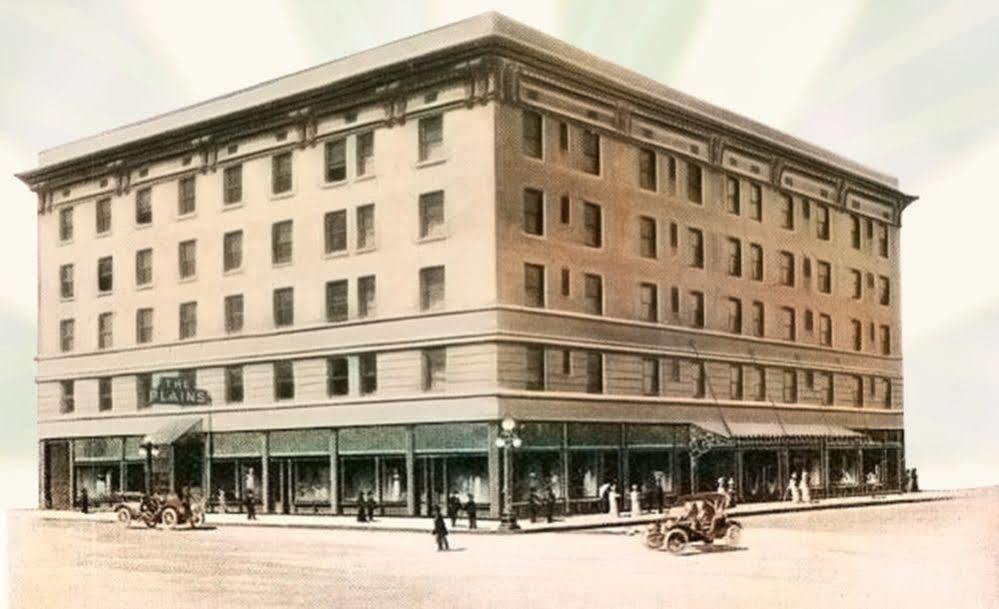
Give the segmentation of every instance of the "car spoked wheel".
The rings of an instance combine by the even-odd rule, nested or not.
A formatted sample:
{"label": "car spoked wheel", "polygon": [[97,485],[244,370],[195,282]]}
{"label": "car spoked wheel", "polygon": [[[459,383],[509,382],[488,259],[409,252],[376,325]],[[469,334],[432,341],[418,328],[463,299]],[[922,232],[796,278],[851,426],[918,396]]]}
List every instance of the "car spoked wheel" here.
{"label": "car spoked wheel", "polygon": [[169,527],[172,527],[176,525],[178,521],[178,514],[177,510],[172,507],[164,508],[161,518],[163,524]]}
{"label": "car spoked wheel", "polygon": [[117,510],[116,517],[117,521],[127,527],[131,524],[132,518],[131,511],[126,507],[122,507]]}
{"label": "car spoked wheel", "polygon": [[666,540],[666,547],[669,552],[676,554],[683,552],[689,542],[689,538],[686,532],[681,529],[675,529],[667,533]]}
{"label": "car spoked wheel", "polygon": [[192,528],[196,528],[204,525],[205,521],[205,513],[200,511],[196,511],[190,516],[189,523]]}
{"label": "car spoked wheel", "polygon": [[742,526],[734,523],[728,526],[725,537],[727,545],[736,546],[740,543]]}
{"label": "car spoked wheel", "polygon": [[662,547],[665,539],[663,534],[658,531],[646,531],[644,542],[649,549],[657,550]]}

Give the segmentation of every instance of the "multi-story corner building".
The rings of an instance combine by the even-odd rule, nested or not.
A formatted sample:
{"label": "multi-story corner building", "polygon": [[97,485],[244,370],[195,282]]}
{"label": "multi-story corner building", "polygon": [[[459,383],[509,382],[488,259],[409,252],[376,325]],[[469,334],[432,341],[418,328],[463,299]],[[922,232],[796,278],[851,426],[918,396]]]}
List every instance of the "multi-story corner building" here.
{"label": "multi-story corner building", "polygon": [[[19,175],[38,195],[39,290],[38,405],[40,504],[65,508],[86,488],[93,502],[121,490],[142,490],[147,475],[158,488],[191,487],[233,503],[252,489],[267,511],[350,512],[361,492],[373,493],[385,513],[423,514],[449,490],[470,494],[495,516],[505,489],[497,440],[500,420],[512,416],[523,444],[512,451],[514,501],[551,486],[562,510],[594,510],[603,485],[661,487],[667,494],[715,487],[718,477],[732,477],[744,501],[780,497],[791,477],[806,475],[814,496],[899,486],[904,464],[899,298],[899,229],[902,210],[912,201],[895,179],[737,115],[698,101],[496,14],[487,14],[40,153],[38,167]],[[177,406],[160,379],[175,377],[211,398]]]}

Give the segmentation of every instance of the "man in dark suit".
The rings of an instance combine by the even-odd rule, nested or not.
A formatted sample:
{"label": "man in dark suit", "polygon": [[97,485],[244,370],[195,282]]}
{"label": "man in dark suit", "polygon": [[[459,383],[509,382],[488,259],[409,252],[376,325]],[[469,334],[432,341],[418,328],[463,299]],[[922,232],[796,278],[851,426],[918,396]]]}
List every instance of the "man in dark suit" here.
{"label": "man in dark suit", "polygon": [[357,505],[358,503],[357,522],[367,522],[367,502],[365,494],[366,492],[362,491],[359,493]]}
{"label": "man in dark suit", "polygon": [[375,491],[368,492],[368,499],[366,505],[367,511],[366,509],[367,520],[371,523],[374,519],[376,507]]}
{"label": "man in dark suit", "polygon": [[554,519],[555,505],[557,500],[553,488],[549,485],[546,489],[544,500],[546,522],[553,523]]}
{"label": "man in dark suit", "polygon": [[246,492],[245,502],[247,515],[248,520],[256,520],[256,511],[254,491],[251,487]]}
{"label": "man in dark suit", "polygon": [[477,508],[473,494],[469,493],[467,503],[465,504],[465,508],[469,521],[469,529],[477,529]]}
{"label": "man in dark suit", "polygon": [[449,545],[447,539],[448,532],[444,518],[439,507],[435,505],[434,510],[434,523],[433,534],[435,537],[438,551],[444,551],[449,550]]}
{"label": "man in dark suit", "polygon": [[456,491],[452,490],[447,500],[447,515],[451,522],[452,529],[456,526],[456,521],[461,508],[461,503]]}
{"label": "man in dark suit", "polygon": [[86,488],[82,488],[80,494],[81,513],[85,514],[89,513],[89,496],[88,492]]}

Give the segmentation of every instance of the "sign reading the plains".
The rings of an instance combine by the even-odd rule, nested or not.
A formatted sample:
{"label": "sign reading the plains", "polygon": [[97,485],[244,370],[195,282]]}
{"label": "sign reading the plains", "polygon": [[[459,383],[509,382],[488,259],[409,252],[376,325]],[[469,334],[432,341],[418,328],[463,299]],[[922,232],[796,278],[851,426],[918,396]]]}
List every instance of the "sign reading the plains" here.
{"label": "sign reading the plains", "polygon": [[195,387],[185,379],[173,377],[160,378],[157,386],[150,389],[149,404],[174,404],[183,406],[200,405],[206,405],[211,403],[211,397],[207,391]]}

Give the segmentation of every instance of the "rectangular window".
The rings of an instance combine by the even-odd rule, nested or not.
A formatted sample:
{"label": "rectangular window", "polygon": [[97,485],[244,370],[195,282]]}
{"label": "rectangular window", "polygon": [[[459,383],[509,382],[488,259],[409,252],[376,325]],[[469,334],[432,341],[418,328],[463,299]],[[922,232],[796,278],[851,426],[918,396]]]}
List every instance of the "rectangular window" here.
{"label": "rectangular window", "polygon": [[742,332],[742,301],[736,298],[728,298],[728,329],[730,333],[741,334]]}
{"label": "rectangular window", "polygon": [[601,160],[600,139],[599,135],[587,129],[581,130],[581,150],[580,169],[585,172],[595,175],[599,175],[601,170]]}
{"label": "rectangular window", "polygon": [[657,161],[656,154],[653,150],[643,149],[638,149],[639,187],[646,190],[657,191]]}
{"label": "rectangular window", "polygon": [[678,226],[676,222],[671,222],[669,230],[669,237],[670,245],[671,249],[675,252],[678,247]]}
{"label": "rectangular window", "polygon": [[567,267],[563,267],[561,271],[561,291],[563,296],[569,296],[571,291],[571,285],[570,272]]}
{"label": "rectangular window", "polygon": [[737,178],[730,176],[726,176],[726,211],[730,214],[739,215],[741,211],[740,186],[740,182]]}
{"label": "rectangular window", "polygon": [[181,340],[195,337],[197,332],[197,302],[182,303],[179,307],[179,338]]}
{"label": "rectangular window", "polygon": [[804,313],[804,330],[809,333],[813,332],[814,326],[814,315],[812,309],[806,309]]}
{"label": "rectangular window", "polygon": [[329,254],[346,251],[347,245],[347,229],[346,210],[336,210],[338,211],[329,212],[324,215],[324,245],[325,253]]}
{"label": "rectangular window", "polygon": [[563,122],[559,122],[559,144],[560,150],[563,154],[569,150],[569,129],[567,123]]}
{"label": "rectangular window", "polygon": [[855,249],[861,249],[861,224],[860,219],[856,216],[850,216],[851,225],[851,229],[850,233],[851,237],[851,246]]}
{"label": "rectangular window", "polygon": [[760,301],[754,301],[752,304],[752,331],[754,336],[759,337],[764,337],[765,333],[765,311],[764,304]]}
{"label": "rectangular window", "polygon": [[70,299],[74,297],[74,290],[75,286],[74,281],[74,264],[65,264],[60,266],[59,276],[60,280],[60,297],[63,299]]}
{"label": "rectangular window", "polygon": [[853,342],[853,349],[856,351],[861,351],[863,347],[863,338],[862,323],[858,320],[852,318],[851,323]]}
{"label": "rectangular window", "polygon": [[762,208],[762,189],[760,185],[755,183],[750,183],[750,195],[749,200],[750,210],[749,214],[751,219],[762,223],[763,216]]}
{"label": "rectangular window", "polygon": [[527,346],[525,350],[525,389],[533,391],[541,391],[545,389],[545,351],[543,347],[537,346]]}
{"label": "rectangular window", "polygon": [[293,228],[293,224],[292,220],[285,220],[272,224],[272,264],[284,264],[292,262],[293,249],[292,232]]}
{"label": "rectangular window", "polygon": [[440,310],[444,308],[445,302],[445,269],[442,265],[435,267],[421,268],[419,277],[420,281],[420,295],[421,311],[427,311]]}
{"label": "rectangular window", "polygon": [[330,322],[335,322],[346,321],[348,318],[348,280],[335,280],[326,283],[326,319]]}
{"label": "rectangular window", "polygon": [[830,263],[821,260],[817,262],[817,285],[819,292],[826,293],[831,293],[831,267]]}
{"label": "rectangular window", "polygon": [[423,349],[422,354],[423,379],[422,387],[424,391],[439,391],[444,389],[446,378],[446,350],[443,348],[434,348],[432,349]]}
{"label": "rectangular window", "polygon": [[602,277],[598,275],[588,274],[584,274],[584,281],[585,312],[594,315],[603,315],[603,300]]}
{"label": "rectangular window", "polygon": [[794,287],[795,283],[795,266],[794,255],[789,252],[783,251],[779,253],[780,265],[780,283],[785,286]]}
{"label": "rectangular window", "polygon": [[294,321],[294,295],[293,288],[289,287],[275,289],[273,292],[273,317],[275,327],[281,327],[293,325]]}
{"label": "rectangular window", "polygon": [[852,380],[852,391],[853,405],[856,407],[862,407],[864,404],[864,396],[863,377],[859,376],[854,376]]}
{"label": "rectangular window", "polygon": [[70,381],[60,381],[60,414],[66,414],[71,413],[75,410],[74,381],[68,380]]}
{"label": "rectangular window", "polygon": [[830,236],[829,211],[828,207],[821,205],[817,205],[817,220],[816,227],[818,239],[827,241],[830,240]]}
{"label": "rectangular window", "polygon": [[888,277],[884,276],[879,276],[879,302],[881,305],[888,306],[891,304],[890,284]]}
{"label": "rectangular window", "polygon": [[703,398],[706,394],[706,379],[705,368],[703,362],[693,362],[694,398]]}
{"label": "rectangular window", "polygon": [[584,203],[584,244],[591,247],[602,247],[602,211],[600,206],[589,202]]}
{"label": "rectangular window", "polygon": [[375,151],[374,144],[374,132],[370,131],[358,135],[356,139],[356,177],[362,177],[367,175],[374,170],[373,164]]}
{"label": "rectangular window", "polygon": [[371,353],[362,354],[358,357],[360,392],[363,396],[377,391],[377,361],[376,354]]}
{"label": "rectangular window", "polygon": [[752,243],[750,246],[750,264],[751,270],[750,275],[750,279],[754,281],[763,281],[764,275],[764,261],[762,245]]}
{"label": "rectangular window", "polygon": [[569,224],[571,219],[571,206],[570,197],[567,195],[563,195],[560,202],[561,210],[560,209],[561,222],[564,224]]}
{"label": "rectangular window", "polygon": [[291,191],[293,186],[292,179],[292,152],[286,152],[272,156],[272,194],[279,194]]}
{"label": "rectangular window", "polygon": [[529,264],[524,263],[524,288],[525,306],[543,308],[545,305],[545,267],[541,265]]}
{"label": "rectangular window", "polygon": [[244,399],[243,366],[227,366],[225,369],[225,395],[226,403],[242,403]]}
{"label": "rectangular window", "polygon": [[639,255],[646,258],[657,258],[657,228],[655,219],[647,217],[639,217],[640,236],[639,245]]}
{"label": "rectangular window", "polygon": [[861,271],[855,269],[851,269],[851,275],[853,287],[852,294],[853,299],[858,300],[862,299],[863,286],[862,275]]}
{"label": "rectangular window", "polygon": [[153,327],[153,308],[141,308],[136,311],[136,344],[144,344],[152,341]]}
{"label": "rectangular window", "polygon": [[152,272],[152,262],[153,250],[149,248],[136,251],[135,264],[135,280],[136,286],[145,286],[151,284],[153,279]]}
{"label": "rectangular window", "polygon": [[152,223],[153,217],[151,201],[151,189],[147,187],[137,190],[135,204],[135,223],[138,225],[147,225]]}
{"label": "rectangular window", "polygon": [[438,115],[421,118],[419,124],[419,161],[426,161],[437,157],[441,154],[444,144],[444,120],[442,116]]}
{"label": "rectangular window", "polygon": [[883,408],[892,408],[892,385],[890,379],[882,379],[883,389]]}
{"label": "rectangular window", "polygon": [[242,268],[242,258],[243,230],[229,232],[224,234],[223,245],[223,268],[225,272],[236,270]]}
{"label": "rectangular window", "polygon": [[671,156],[666,156],[667,182],[667,193],[670,195],[676,195],[677,189],[677,163],[675,157]]}
{"label": "rectangular window", "polygon": [[358,317],[363,318],[372,317],[376,315],[376,279],[374,275],[369,275],[357,278]]}
{"label": "rectangular window", "polygon": [[60,321],[60,348],[61,352],[69,352],[74,349],[75,335],[75,319],[65,319]]}
{"label": "rectangular window", "polygon": [[703,328],[705,325],[704,294],[699,291],[690,291],[689,296],[691,316],[691,326],[697,328]]}
{"label": "rectangular window", "polygon": [[112,292],[113,287],[113,260],[111,256],[103,257],[98,260],[98,293],[104,293]]}
{"label": "rectangular window", "polygon": [[696,268],[704,268],[704,246],[703,233],[700,229],[688,228],[689,266]]}
{"label": "rectangular window", "polygon": [[326,358],[326,365],[327,397],[348,395],[349,391],[349,363],[347,357],[338,356]]}
{"label": "rectangular window", "polygon": [[600,352],[592,351],[586,352],[586,393],[598,394],[603,393],[604,386],[603,375],[603,357]]}
{"label": "rectangular window", "polygon": [[660,395],[660,371],[658,358],[642,358],[642,376],[643,394],[647,396]]}
{"label": "rectangular window", "polygon": [[753,397],[755,401],[765,401],[767,398],[767,393],[766,372],[764,368],[759,366],[755,366],[751,368],[757,381],[755,385],[756,390]]}
{"label": "rectangular window", "polygon": [[196,212],[196,188],[195,175],[183,177],[178,182],[178,215],[182,216]]}
{"label": "rectangular window", "polygon": [[796,327],[796,312],[794,308],[788,307],[781,307],[782,335],[782,339],[789,341],[795,341],[797,336]]}
{"label": "rectangular window", "polygon": [[676,383],[681,381],[680,360],[676,358],[670,358],[667,362],[670,372],[670,381]]}
{"label": "rectangular window", "polygon": [[347,174],[346,151],[346,139],[339,139],[325,143],[324,151],[325,171],[325,181],[328,183],[340,182],[346,180]]}
{"label": "rectangular window", "polygon": [[225,330],[228,334],[242,332],[244,325],[244,296],[241,294],[226,296],[224,300]]}
{"label": "rectangular window", "polygon": [[59,235],[60,241],[64,242],[72,240],[74,232],[73,215],[73,208],[68,207],[60,210],[59,217]]}
{"label": "rectangular window", "polygon": [[543,192],[535,189],[525,189],[523,195],[523,229],[525,233],[539,236],[544,234],[544,196]]}
{"label": "rectangular window", "polygon": [[796,371],[788,369],[783,370],[783,402],[788,403],[793,403],[797,402],[797,396],[798,392],[797,387],[797,375]]}
{"label": "rectangular window", "polygon": [[878,247],[879,255],[884,258],[889,258],[889,230],[887,224],[880,224],[879,231]]}
{"label": "rectangular window", "polygon": [[103,377],[98,379],[98,403],[99,411],[111,411],[113,407],[112,377]]}
{"label": "rectangular window", "polygon": [[194,277],[197,271],[196,262],[196,240],[188,240],[179,243],[178,248],[178,265],[179,277],[182,279]]}
{"label": "rectangular window", "polygon": [[242,198],[242,165],[229,165],[223,171],[223,201],[225,205],[231,205],[241,202]]}
{"label": "rectangular window", "polygon": [[741,241],[736,238],[727,238],[728,254],[727,263],[727,271],[730,276],[738,277],[742,277],[742,254]]}
{"label": "rectangular window", "polygon": [[136,376],[136,398],[137,408],[141,410],[150,406],[150,394],[152,386],[152,376],[148,374],[140,374]]}
{"label": "rectangular window", "polygon": [[420,230],[420,239],[437,237],[444,235],[445,228],[444,213],[444,195],[443,191],[437,191],[433,192],[421,194],[419,198]]}
{"label": "rectangular window", "polygon": [[679,288],[676,286],[672,286],[670,290],[671,312],[675,315],[679,315],[680,309],[680,299]]}
{"label": "rectangular window", "polygon": [[781,227],[790,230],[794,230],[794,208],[793,199],[790,195],[783,193],[780,194],[781,208]]}
{"label": "rectangular window", "polygon": [[523,110],[522,115],[522,148],[523,152],[526,156],[539,159],[543,158],[543,120],[541,114],[528,110]]}
{"label": "rectangular window", "polygon": [[731,364],[729,367],[729,395],[731,399],[738,400],[743,399],[743,375],[742,366],[737,364]]}
{"label": "rectangular window", "polygon": [[687,165],[687,199],[692,202],[698,204],[703,204],[702,170],[700,166],[692,163]]}
{"label": "rectangular window", "polygon": [[111,200],[107,198],[97,201],[95,209],[95,230],[98,235],[109,233],[111,229]]}
{"label": "rectangular window", "polygon": [[107,312],[99,314],[98,319],[98,349],[107,349],[113,347],[113,313]]}
{"label": "rectangular window", "polygon": [[880,325],[881,353],[883,355],[891,355],[891,331],[889,325]]}
{"label": "rectangular window", "polygon": [[639,287],[639,315],[641,320],[648,322],[658,322],[658,289],[655,284],[645,283],[641,283]]}
{"label": "rectangular window", "polygon": [[275,401],[286,400],[291,400],[295,398],[295,384],[293,362],[287,361],[273,363],[274,387],[274,397]]}
{"label": "rectangular window", "polygon": [[832,324],[830,315],[820,313],[819,318],[819,332],[820,344],[824,346],[832,346]]}
{"label": "rectangular window", "polygon": [[357,241],[357,250],[363,250],[375,247],[375,204],[368,204],[358,207],[356,211]]}

